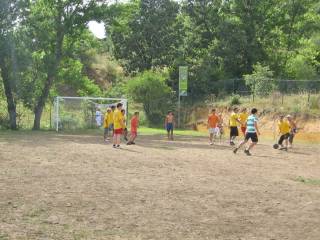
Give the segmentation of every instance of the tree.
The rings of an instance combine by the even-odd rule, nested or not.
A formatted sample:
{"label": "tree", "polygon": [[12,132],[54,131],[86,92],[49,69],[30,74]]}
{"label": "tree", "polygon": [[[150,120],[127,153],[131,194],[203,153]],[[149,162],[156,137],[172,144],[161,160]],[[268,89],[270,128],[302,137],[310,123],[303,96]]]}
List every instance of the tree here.
{"label": "tree", "polygon": [[17,25],[18,17],[22,21],[24,20],[22,15],[23,11],[27,9],[28,4],[26,1],[12,0],[4,0],[0,6],[0,64],[1,76],[7,101],[7,107],[9,116],[10,126],[11,129],[17,129],[16,116],[16,101],[14,92],[17,75],[17,68],[15,46],[15,42],[14,29]]}
{"label": "tree", "polygon": [[138,103],[143,103],[143,108],[150,123],[155,124],[159,124],[163,119],[164,114],[169,109],[171,101],[171,89],[165,82],[167,76],[163,73],[155,71],[146,71],[140,74],[139,74],[128,82],[128,94]]}
{"label": "tree", "polygon": [[256,95],[263,96],[267,96],[271,94],[275,87],[275,81],[274,83],[273,73],[269,68],[268,66],[264,66],[259,63],[255,65],[254,66],[254,70],[252,74],[248,75],[244,75],[244,77],[246,84],[250,87],[252,92],[254,96]]}
{"label": "tree", "polygon": [[52,87],[57,78],[61,62],[65,52],[64,41],[67,36],[76,38],[82,30],[86,28],[85,24],[90,20],[96,8],[97,1],[92,0],[88,1],[82,0],[69,0],[65,1],[59,0],[40,0],[33,3],[31,7],[31,15],[28,22],[35,48],[35,54],[41,57],[43,64],[38,64],[38,72],[44,73],[42,81],[38,86],[40,90],[39,96],[37,96],[34,111],[35,116],[33,129],[36,130],[40,129],[40,123],[42,112]]}
{"label": "tree", "polygon": [[[110,33],[114,47],[114,53],[116,58],[122,61],[123,65],[128,72],[140,72],[158,67],[164,67],[169,66],[173,63],[176,53],[178,47],[181,42],[181,29],[177,24],[176,20],[179,12],[179,4],[171,0],[141,0],[140,2],[136,1],[125,4],[119,4],[110,7],[106,14],[107,32]],[[117,16],[112,15],[110,9],[116,10]]]}

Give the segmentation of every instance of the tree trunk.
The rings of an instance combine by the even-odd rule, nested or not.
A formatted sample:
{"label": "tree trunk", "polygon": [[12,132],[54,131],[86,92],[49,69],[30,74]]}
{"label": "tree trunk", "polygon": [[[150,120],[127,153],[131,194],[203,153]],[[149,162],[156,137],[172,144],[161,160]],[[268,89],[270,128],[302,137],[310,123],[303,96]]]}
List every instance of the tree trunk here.
{"label": "tree trunk", "polygon": [[17,129],[16,118],[16,105],[14,99],[9,73],[7,66],[6,66],[4,58],[1,58],[0,62],[1,74],[3,81],[4,88],[7,101],[7,108],[9,116],[10,125],[10,129],[15,130]]}
{"label": "tree trunk", "polygon": [[57,21],[59,21],[57,24],[55,46],[54,59],[54,63],[53,61],[52,66],[48,66],[47,79],[41,94],[34,109],[34,121],[33,130],[40,130],[40,126],[42,113],[49,95],[50,90],[53,84],[56,77],[59,66],[62,56],[62,51],[64,35],[64,30],[62,24],[62,15],[61,11]]}

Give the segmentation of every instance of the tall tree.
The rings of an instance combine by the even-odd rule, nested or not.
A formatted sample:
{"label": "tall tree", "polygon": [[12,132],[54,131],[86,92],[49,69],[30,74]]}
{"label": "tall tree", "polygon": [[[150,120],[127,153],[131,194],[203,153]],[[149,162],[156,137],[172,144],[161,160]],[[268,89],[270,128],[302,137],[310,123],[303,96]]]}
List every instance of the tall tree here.
{"label": "tall tree", "polygon": [[15,50],[14,28],[17,27],[19,21],[21,22],[23,19],[22,10],[26,10],[28,2],[27,1],[11,0],[3,0],[0,6],[0,64],[1,76],[3,83],[6,97],[7,101],[7,108],[9,116],[10,126],[11,129],[17,129],[17,125],[16,118],[17,115],[16,110],[16,101],[14,92],[17,73],[16,55]]}
{"label": "tall tree", "polygon": [[36,100],[36,103],[34,107],[34,116],[35,114],[33,130],[37,130],[40,129],[40,122],[42,113],[52,87],[57,77],[60,64],[64,54],[64,40],[66,36],[77,36],[80,30],[86,29],[86,24],[92,17],[98,1],[90,0],[91,1],[81,0],[40,0],[35,2],[34,2],[31,8],[31,15],[29,20],[29,24],[32,34],[32,38],[37,50],[36,52],[41,55],[44,64],[40,66],[45,73],[45,77],[40,87],[40,93]]}

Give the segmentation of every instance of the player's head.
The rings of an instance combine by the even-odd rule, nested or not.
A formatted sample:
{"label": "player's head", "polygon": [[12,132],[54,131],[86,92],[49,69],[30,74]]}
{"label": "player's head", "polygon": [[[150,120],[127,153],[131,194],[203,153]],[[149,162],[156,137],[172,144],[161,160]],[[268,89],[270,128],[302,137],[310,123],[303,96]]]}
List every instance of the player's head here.
{"label": "player's head", "polygon": [[111,112],[111,108],[107,108],[107,112],[110,113]]}
{"label": "player's head", "polygon": [[168,111],[168,115],[173,115],[173,113],[170,109],[170,111]]}
{"label": "player's head", "polygon": [[241,112],[243,113],[247,112],[247,109],[246,108],[242,108]]}
{"label": "player's head", "polygon": [[139,112],[134,112],[134,116],[139,116]]}
{"label": "player's head", "polygon": [[239,110],[238,107],[234,107],[233,110],[236,114]]}
{"label": "player's head", "polygon": [[292,116],[291,115],[287,115],[286,117],[290,122],[292,120]]}
{"label": "player's head", "polygon": [[215,114],[213,113],[216,113],[216,109],[212,109],[211,112],[211,113]]}
{"label": "player's head", "polygon": [[121,112],[124,116],[125,114],[125,110],[123,109],[121,109]]}
{"label": "player's head", "polygon": [[280,115],[279,118],[280,122],[281,121],[284,119],[284,115]]}
{"label": "player's head", "polygon": [[252,114],[254,115],[258,113],[258,110],[255,108],[254,107],[251,111],[251,115]]}
{"label": "player's head", "polygon": [[117,105],[117,109],[122,109],[123,104],[122,103],[118,103]]}
{"label": "player's head", "polygon": [[115,105],[112,105],[111,108],[112,111],[116,110],[115,109]]}

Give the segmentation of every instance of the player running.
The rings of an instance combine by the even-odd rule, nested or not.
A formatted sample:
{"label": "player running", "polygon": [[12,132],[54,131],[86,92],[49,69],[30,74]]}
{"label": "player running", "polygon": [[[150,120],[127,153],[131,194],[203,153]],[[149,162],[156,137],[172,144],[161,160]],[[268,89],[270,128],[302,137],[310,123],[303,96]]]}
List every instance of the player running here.
{"label": "player running", "polygon": [[207,125],[209,132],[209,144],[212,145],[213,145],[213,138],[215,138],[219,136],[220,134],[220,130],[218,126],[219,120],[218,114],[217,116],[216,114],[216,110],[214,109],[213,108],[210,115],[208,115]]}
{"label": "player running", "polygon": [[[288,146],[288,140],[290,136],[290,125],[288,121],[284,119],[284,116],[282,115],[279,116],[278,128],[280,137],[278,143],[280,147],[280,150],[287,150]],[[285,142],[285,145],[283,145],[283,142]]]}
{"label": "player running", "polygon": [[286,117],[290,125],[290,135],[288,141],[289,139],[289,143],[288,147],[291,148],[292,148],[293,140],[295,136],[298,131],[298,129],[297,125],[293,119],[291,115],[287,115]]}
{"label": "player running", "polygon": [[234,141],[237,136],[239,135],[238,128],[238,124],[242,124],[241,123],[239,119],[238,113],[238,109],[239,108],[235,107],[230,117],[229,123],[230,133],[230,145],[235,145]]}
{"label": "player running", "polygon": [[247,143],[249,139],[251,139],[251,143],[248,148],[245,149],[244,152],[246,155],[251,156],[250,150],[258,143],[258,135],[260,135],[260,132],[258,126],[258,120],[257,115],[258,111],[255,107],[251,110],[251,114],[248,118],[246,124],[247,127],[246,132],[245,139],[238,145],[239,146],[232,151],[236,154],[239,149],[240,148]]}
{"label": "player running", "polygon": [[243,108],[241,111],[240,115],[239,113],[239,119],[241,123],[241,131],[245,137],[246,133],[246,123],[249,115],[246,108]]}

